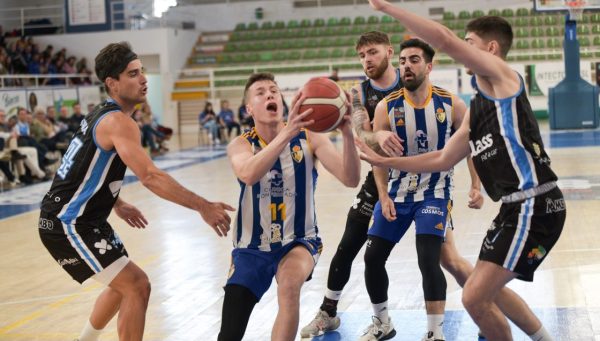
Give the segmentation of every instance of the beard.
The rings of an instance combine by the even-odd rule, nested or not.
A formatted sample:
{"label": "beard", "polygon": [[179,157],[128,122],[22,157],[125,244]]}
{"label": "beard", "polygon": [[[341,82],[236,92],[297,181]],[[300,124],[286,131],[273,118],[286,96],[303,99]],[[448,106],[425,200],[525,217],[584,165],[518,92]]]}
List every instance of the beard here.
{"label": "beard", "polygon": [[389,60],[387,56],[385,56],[379,65],[376,66],[374,70],[368,71],[365,67],[364,71],[368,78],[374,80],[380,79],[382,75],[383,75],[387,68],[389,64]]}
{"label": "beard", "polygon": [[403,81],[403,85],[406,89],[410,91],[414,91],[419,88],[424,81],[425,80],[425,76],[424,74],[418,75],[413,73],[413,78],[410,80],[406,80],[404,76],[402,80]]}

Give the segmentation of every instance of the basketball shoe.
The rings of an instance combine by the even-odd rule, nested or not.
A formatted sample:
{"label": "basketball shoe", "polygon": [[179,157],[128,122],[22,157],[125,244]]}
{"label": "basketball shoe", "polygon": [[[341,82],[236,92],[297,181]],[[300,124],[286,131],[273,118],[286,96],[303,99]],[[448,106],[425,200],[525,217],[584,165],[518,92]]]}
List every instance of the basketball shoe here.
{"label": "basketball shoe", "polygon": [[312,321],[307,325],[301,329],[301,338],[307,338],[321,335],[325,332],[334,330],[338,328],[340,324],[340,319],[338,316],[330,317],[327,312],[319,309],[318,313]]}
{"label": "basketball shoe", "polygon": [[422,339],[422,341],[445,341],[445,338],[442,334],[441,338],[434,338],[434,333],[431,331],[430,331],[426,333]]}
{"label": "basketball shoe", "polygon": [[360,337],[359,341],[364,341],[387,340],[393,338],[396,334],[396,332],[390,318],[387,323],[383,323],[378,317],[372,316],[373,323],[365,329],[364,334]]}

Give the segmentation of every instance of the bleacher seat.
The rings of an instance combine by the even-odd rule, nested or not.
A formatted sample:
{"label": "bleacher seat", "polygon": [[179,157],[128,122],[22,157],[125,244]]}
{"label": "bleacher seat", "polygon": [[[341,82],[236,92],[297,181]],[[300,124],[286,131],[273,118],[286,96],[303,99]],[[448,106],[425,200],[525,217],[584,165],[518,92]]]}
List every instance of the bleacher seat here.
{"label": "bleacher seat", "polygon": [[276,21],[274,25],[274,28],[280,30],[284,29],[285,27],[285,23],[282,21]]}
{"label": "bleacher seat", "polygon": [[392,17],[388,15],[384,15],[381,19],[381,23],[393,23],[395,21]]}
{"label": "bleacher seat", "polygon": [[332,50],[331,57],[335,59],[336,58],[342,58],[344,54],[343,50],[339,48],[337,48]]}
{"label": "bleacher seat", "polygon": [[515,15],[523,17],[524,16],[529,16],[529,9],[525,8],[518,8]]}
{"label": "bleacher seat", "polygon": [[486,14],[481,10],[474,10],[472,13],[472,18],[478,18],[483,16]]}
{"label": "bleacher seat", "polygon": [[538,39],[540,38],[533,40],[531,46],[534,49],[544,49],[545,47],[545,43],[543,39]]}
{"label": "bleacher seat", "polygon": [[532,37],[540,37],[544,36],[545,32],[544,32],[543,28],[539,27],[532,27],[530,31]]}
{"label": "bleacher seat", "polygon": [[590,30],[588,26],[586,25],[577,25],[577,34],[580,35],[588,35],[590,34]]}
{"label": "bleacher seat", "polygon": [[581,47],[589,47],[591,45],[591,41],[590,41],[589,37],[581,37],[578,39]]}
{"label": "bleacher seat", "polygon": [[501,12],[501,16],[504,17],[513,17],[514,15],[514,11],[511,9],[503,9]]}
{"label": "bleacher seat", "polygon": [[546,35],[549,36],[555,37],[560,35],[560,30],[556,27],[550,27],[546,28]]}
{"label": "bleacher seat", "polygon": [[356,49],[353,47],[348,47],[345,52],[344,55],[348,58],[355,57],[357,56]]}
{"label": "bleacher seat", "polygon": [[464,10],[459,12],[458,17],[460,19],[470,19],[471,17],[471,13],[468,11],[467,11]]}
{"label": "bleacher seat", "polygon": [[327,21],[327,26],[337,26],[339,22],[338,18],[334,17],[330,17]]}
{"label": "bleacher seat", "polygon": [[501,12],[499,10],[495,9],[491,9],[488,11],[488,15],[493,16],[500,16],[501,14]]}
{"label": "bleacher seat", "polygon": [[524,49],[529,49],[529,42],[526,40],[517,40],[516,48],[521,50]]}
{"label": "bleacher seat", "polygon": [[456,19],[456,17],[454,13],[452,12],[444,12],[443,17],[444,20],[452,20]]}
{"label": "bleacher seat", "polygon": [[562,47],[560,40],[557,38],[551,38],[547,39],[547,47],[550,48],[557,49]]}
{"label": "bleacher seat", "polygon": [[296,20],[292,20],[288,21],[287,27],[290,28],[298,28],[299,26],[299,22]]}
{"label": "bleacher seat", "polygon": [[238,23],[235,28],[235,31],[244,31],[248,28],[246,28],[246,24],[244,23]]}
{"label": "bleacher seat", "polygon": [[351,19],[348,17],[342,17],[340,20],[339,24],[344,26],[348,26],[351,25]]}
{"label": "bleacher seat", "polygon": [[365,18],[361,16],[359,16],[354,19],[354,23],[352,24],[357,25],[364,25],[366,22]]}
{"label": "bleacher seat", "polygon": [[379,17],[377,16],[371,15],[373,16],[369,16],[367,20],[367,23],[372,24],[378,24],[379,22]]}
{"label": "bleacher seat", "polygon": [[309,27],[311,26],[311,22],[310,19],[302,19],[300,23],[300,27]]}
{"label": "bleacher seat", "polygon": [[249,31],[250,30],[256,30],[260,27],[258,27],[258,23],[254,22],[250,23],[249,23],[247,27]]}
{"label": "bleacher seat", "polygon": [[542,17],[540,16],[532,16],[529,21],[530,25],[538,27],[544,25],[544,21]]}
{"label": "bleacher seat", "polygon": [[269,21],[266,21],[262,23],[261,28],[261,29],[266,30],[272,29],[273,27],[273,23]]}
{"label": "bleacher seat", "polygon": [[515,22],[515,26],[522,27],[528,26],[529,24],[527,18],[526,18],[521,17],[517,18]]}
{"label": "bleacher seat", "polygon": [[558,20],[556,16],[552,15],[553,16],[546,16],[544,19],[544,23],[548,26],[555,26],[558,24]]}
{"label": "bleacher seat", "polygon": [[516,33],[516,37],[520,38],[524,38],[529,37],[529,32],[527,28],[521,27],[517,29],[515,33]]}
{"label": "bleacher seat", "polygon": [[316,27],[321,27],[325,26],[325,22],[324,19],[320,18],[318,18],[314,20],[313,26]]}

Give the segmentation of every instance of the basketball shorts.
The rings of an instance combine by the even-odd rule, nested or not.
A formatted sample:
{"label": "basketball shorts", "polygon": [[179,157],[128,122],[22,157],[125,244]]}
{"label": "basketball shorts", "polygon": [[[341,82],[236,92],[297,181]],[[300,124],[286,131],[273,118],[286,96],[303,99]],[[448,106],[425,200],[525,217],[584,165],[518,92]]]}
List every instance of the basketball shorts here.
{"label": "basketball shorts", "polygon": [[[296,246],[302,245],[309,251],[313,258],[315,266],[322,251],[322,243],[319,237],[308,239],[300,238],[293,241],[274,251],[262,251],[254,249],[240,248],[235,248],[232,252],[232,260],[226,285],[234,284],[243,286],[249,289],[259,300],[269,288],[273,278],[276,274],[278,266],[280,262],[286,254]],[[310,280],[312,275],[306,279]]]}
{"label": "basketball shorts", "polygon": [[449,212],[449,200],[441,199],[430,199],[413,203],[395,203],[396,215],[396,220],[390,222],[386,220],[382,213],[380,201],[376,204],[373,215],[374,219],[373,224],[369,230],[367,235],[376,236],[385,239],[391,242],[398,243],[406,232],[414,220],[416,228],[416,234],[429,234],[439,236],[445,239],[445,234]]}
{"label": "basketball shorts", "polygon": [[564,199],[560,189],[556,188],[549,192],[520,202],[502,204],[499,213],[494,220],[483,241],[480,253],[479,259],[497,264],[517,274],[517,278],[526,281],[532,281],[535,271],[545,258],[557,241],[562,231],[566,216],[566,208]]}
{"label": "basketball shorts", "polygon": [[369,171],[361,188],[348,212],[348,218],[368,224],[370,221],[373,214],[374,207],[379,199],[374,177],[372,171]]}
{"label": "basketball shorts", "polygon": [[55,260],[73,279],[80,283],[94,276],[99,281],[108,285],[128,262],[126,249],[118,236],[107,221],[101,221],[94,223],[78,223],[74,225],[64,223],[55,216],[42,211],[39,220],[39,232],[42,242]]}

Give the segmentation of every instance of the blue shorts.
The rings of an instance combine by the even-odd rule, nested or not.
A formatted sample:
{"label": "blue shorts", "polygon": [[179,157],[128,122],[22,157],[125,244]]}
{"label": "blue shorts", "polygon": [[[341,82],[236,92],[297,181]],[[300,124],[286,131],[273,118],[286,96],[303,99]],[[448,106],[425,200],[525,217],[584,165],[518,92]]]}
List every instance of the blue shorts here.
{"label": "blue shorts", "polygon": [[[322,243],[319,237],[308,239],[297,239],[274,251],[262,251],[254,249],[240,248],[235,248],[232,252],[232,261],[226,285],[234,284],[243,286],[251,290],[254,295],[260,300],[262,296],[269,288],[273,278],[277,272],[278,266],[283,257],[293,248],[298,245],[303,245],[311,254],[316,265],[322,250]],[[310,280],[311,276],[306,279]]]}
{"label": "blue shorts", "polygon": [[436,235],[445,238],[445,231],[449,214],[450,200],[440,199],[430,199],[428,200],[412,203],[395,203],[396,215],[396,220],[389,222],[383,217],[380,201],[376,204],[373,215],[374,219],[373,224],[369,230],[368,235],[382,238],[395,243],[399,242],[410,226],[414,219],[416,227],[416,234],[427,234]]}

